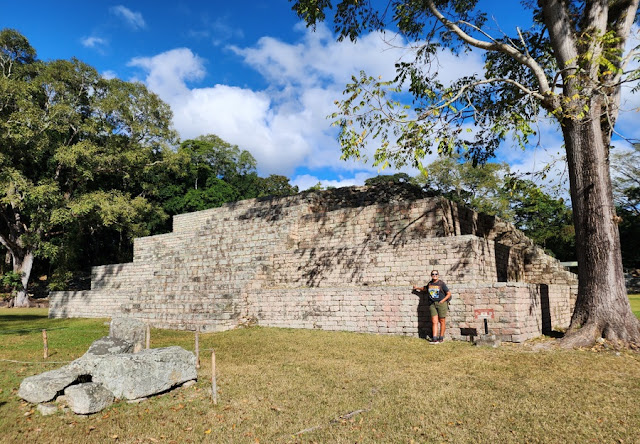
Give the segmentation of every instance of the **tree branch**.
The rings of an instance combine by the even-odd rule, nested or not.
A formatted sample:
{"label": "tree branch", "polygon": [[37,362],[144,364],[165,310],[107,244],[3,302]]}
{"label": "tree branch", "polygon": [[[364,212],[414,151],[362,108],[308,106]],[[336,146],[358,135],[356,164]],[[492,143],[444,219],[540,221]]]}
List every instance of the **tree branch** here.
{"label": "tree branch", "polygon": [[520,83],[508,78],[492,78],[478,81],[465,85],[457,91],[457,93],[453,97],[442,104],[435,107],[431,107],[428,111],[423,112],[416,120],[421,120],[427,117],[432,110],[437,110],[445,108],[456,102],[467,90],[484,84],[499,83],[506,83],[514,86],[519,89],[527,95],[534,97],[541,101],[545,101],[545,96],[536,91],[532,91]]}
{"label": "tree branch", "polygon": [[433,15],[450,30],[454,33],[464,42],[474,47],[488,51],[496,51],[501,52],[511,57],[519,63],[530,68],[538,82],[542,96],[552,93],[548,81],[546,75],[542,67],[531,57],[524,54],[512,46],[507,44],[495,41],[490,42],[477,39],[469,35],[458,26],[445,17],[437,8],[432,0],[426,0],[427,5]]}

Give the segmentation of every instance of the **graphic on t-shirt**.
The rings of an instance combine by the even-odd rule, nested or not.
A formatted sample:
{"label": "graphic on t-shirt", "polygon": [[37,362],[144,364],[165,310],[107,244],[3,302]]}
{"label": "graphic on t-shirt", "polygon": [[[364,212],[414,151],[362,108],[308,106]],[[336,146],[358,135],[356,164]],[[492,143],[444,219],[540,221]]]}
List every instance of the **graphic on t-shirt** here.
{"label": "graphic on t-shirt", "polygon": [[440,298],[440,288],[436,286],[437,287],[429,287],[428,290],[430,298],[430,299],[435,300],[439,300]]}

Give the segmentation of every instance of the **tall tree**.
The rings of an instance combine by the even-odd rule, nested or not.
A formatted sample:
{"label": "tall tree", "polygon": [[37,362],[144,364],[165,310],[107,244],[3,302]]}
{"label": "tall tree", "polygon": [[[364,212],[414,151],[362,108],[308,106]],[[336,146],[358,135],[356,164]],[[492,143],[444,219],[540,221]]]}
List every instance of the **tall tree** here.
{"label": "tall tree", "polygon": [[0,36],[0,241],[10,254],[14,271],[22,276],[22,288],[16,299],[16,306],[25,305],[32,266],[36,257],[55,258],[81,225],[85,231],[107,226],[132,236],[146,233],[144,220],[157,211],[144,196],[151,191],[146,182],[162,160],[162,154],[176,138],[170,127],[171,112],[168,106],[141,84],[104,79],[91,67],[75,59],[41,62],[25,37],[13,30],[3,29]]}
{"label": "tall tree", "polygon": [[[397,29],[416,44],[416,60],[398,62],[396,81],[386,82],[362,73],[346,87],[347,98],[339,103],[340,111],[336,114],[344,156],[359,158],[368,140],[377,139],[379,145],[374,155],[375,164],[401,164],[409,162],[420,168],[420,159],[433,149],[445,154],[457,150],[476,163],[486,160],[507,136],[512,134],[518,143],[526,145],[534,132],[532,123],[543,110],[556,120],[564,138],[577,243],[579,291],[570,327],[562,342],[567,346],[583,346],[603,337],[626,346],[640,347],[640,324],[631,311],[625,288],[620,245],[609,167],[610,142],[619,111],[621,84],[639,79],[639,72],[627,72],[628,63],[638,56],[638,51],[624,52],[632,26],[637,19],[639,0],[524,0],[522,5],[532,12],[532,26],[516,29],[515,35],[493,35],[486,25],[487,14],[479,9],[477,0],[392,0],[378,10],[371,0],[340,0],[333,20],[339,37],[355,39],[365,31],[385,29],[391,20]],[[485,59],[485,75],[466,75],[447,85],[438,80],[436,59],[441,48],[449,48],[455,53],[477,49],[483,52]],[[326,11],[332,7],[331,0],[294,0],[293,10],[311,27],[326,18]],[[408,83],[414,106],[401,104],[391,94]],[[478,128],[472,134],[464,131],[471,123]]]}

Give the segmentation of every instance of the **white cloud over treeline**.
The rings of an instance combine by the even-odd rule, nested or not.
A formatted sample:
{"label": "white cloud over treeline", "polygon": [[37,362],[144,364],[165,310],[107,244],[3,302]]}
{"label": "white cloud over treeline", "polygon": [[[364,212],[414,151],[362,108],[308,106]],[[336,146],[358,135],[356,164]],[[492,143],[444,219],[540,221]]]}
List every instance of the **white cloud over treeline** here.
{"label": "white cloud over treeline", "polygon": [[[395,77],[394,64],[403,57],[412,57],[411,51],[401,37],[380,33],[370,33],[354,43],[348,41],[336,42],[335,37],[325,25],[319,25],[315,33],[299,25],[300,38],[294,44],[270,37],[263,37],[250,47],[228,46],[228,50],[240,57],[247,67],[261,73],[268,86],[261,90],[221,84],[198,86],[206,74],[206,65],[216,61],[204,59],[188,48],[178,48],[150,57],[139,57],[131,60],[130,65],[141,69],[144,82],[173,108],[175,125],[183,140],[212,133],[251,152],[257,160],[260,173],[292,176],[297,167],[304,167],[310,172],[291,179],[303,189],[320,182],[325,186],[361,184],[365,179],[378,173],[376,167],[340,160],[341,152],[336,139],[337,130],[331,127],[328,115],[336,111],[334,101],[341,98],[345,85],[362,70],[370,75],[390,79]],[[540,129],[540,145],[524,152],[507,146],[499,151],[500,160],[509,161],[513,171],[525,173],[538,172],[551,161],[563,156],[562,139],[554,122],[541,120]],[[445,82],[482,70],[483,61],[479,52],[464,53],[459,58],[444,52],[439,57],[439,77]],[[557,162],[547,178],[565,178],[565,163]],[[332,169],[338,179],[315,176],[313,170]],[[433,155],[424,160],[425,165],[437,157]],[[628,123],[626,114],[620,118],[623,125]],[[388,37],[394,39],[392,47],[387,42]],[[416,170],[406,169],[409,174],[417,174]]]}

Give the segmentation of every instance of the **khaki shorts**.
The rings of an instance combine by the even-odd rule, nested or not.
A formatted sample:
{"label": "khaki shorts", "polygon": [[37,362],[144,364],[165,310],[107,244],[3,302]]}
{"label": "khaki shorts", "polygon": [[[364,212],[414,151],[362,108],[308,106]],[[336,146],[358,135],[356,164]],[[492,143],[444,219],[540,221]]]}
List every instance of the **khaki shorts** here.
{"label": "khaki shorts", "polygon": [[429,309],[431,317],[433,317],[437,316],[440,318],[446,318],[448,313],[448,302],[441,303],[435,302],[431,302],[429,306]]}

